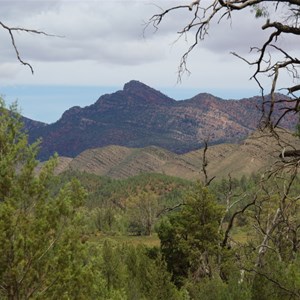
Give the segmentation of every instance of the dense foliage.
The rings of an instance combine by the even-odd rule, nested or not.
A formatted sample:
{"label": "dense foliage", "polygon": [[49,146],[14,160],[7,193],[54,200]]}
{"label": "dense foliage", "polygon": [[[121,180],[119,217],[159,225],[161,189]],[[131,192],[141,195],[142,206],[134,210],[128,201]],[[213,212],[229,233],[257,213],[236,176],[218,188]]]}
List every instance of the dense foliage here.
{"label": "dense foliage", "polygon": [[[38,150],[38,144],[29,145],[15,108],[8,112],[1,102],[0,144],[0,299],[215,299],[296,299],[300,298],[299,245],[299,198],[300,184],[296,171],[293,167],[279,175],[273,171],[266,177],[256,175],[246,178],[215,181],[208,186],[162,175],[143,175],[124,180],[115,180],[81,173],[68,173],[58,176],[54,176],[56,157],[48,161],[41,169],[37,169],[38,162],[35,158]],[[151,235],[157,242],[151,245],[145,237]],[[131,236],[140,237],[134,243]]]}
{"label": "dense foliage", "polygon": [[37,177],[34,171],[37,164],[35,158],[37,151],[37,143],[29,146],[27,142],[27,136],[22,132],[18,114],[13,107],[11,112],[7,111],[1,102],[0,131],[0,231],[0,292],[1,298],[16,299],[65,299],[77,297],[82,298],[90,285],[79,287],[84,279],[88,279],[88,265],[85,261],[85,251],[80,242],[81,229],[83,218],[80,208],[85,198],[85,192],[80,186],[78,181],[72,181],[67,184],[55,194],[50,191],[49,187],[53,178],[53,170],[55,166],[55,158],[49,161],[43,168]]}
{"label": "dense foliage", "polygon": [[102,232],[112,234],[119,234],[124,233],[132,235],[149,235],[153,234],[155,225],[160,216],[164,215],[168,209],[183,201],[184,195],[192,186],[191,182],[179,178],[158,174],[144,174],[126,179],[122,180],[117,180],[85,173],[73,172],[69,171],[59,176],[60,184],[68,181],[72,178],[77,178],[89,193],[86,201],[86,205],[90,212],[93,223],[91,226]]}

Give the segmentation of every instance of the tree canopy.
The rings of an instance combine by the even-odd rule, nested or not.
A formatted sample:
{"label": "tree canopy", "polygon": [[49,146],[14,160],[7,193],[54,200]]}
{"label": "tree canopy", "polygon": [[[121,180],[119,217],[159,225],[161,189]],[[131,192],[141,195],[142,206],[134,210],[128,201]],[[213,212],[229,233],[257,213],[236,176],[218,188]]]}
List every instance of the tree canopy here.
{"label": "tree canopy", "polygon": [[36,174],[38,143],[28,144],[27,136],[22,129],[22,123],[14,105],[10,111],[5,108],[2,101],[0,107],[0,242],[0,299],[82,299],[86,291],[84,287],[77,288],[80,281],[87,279],[89,267],[85,260],[86,256],[84,247],[80,241],[83,216],[80,209],[84,203],[85,193],[78,181],[73,180],[68,183],[56,193],[51,192],[50,187],[54,179],[53,171],[56,163],[55,157],[46,163],[38,175]]}

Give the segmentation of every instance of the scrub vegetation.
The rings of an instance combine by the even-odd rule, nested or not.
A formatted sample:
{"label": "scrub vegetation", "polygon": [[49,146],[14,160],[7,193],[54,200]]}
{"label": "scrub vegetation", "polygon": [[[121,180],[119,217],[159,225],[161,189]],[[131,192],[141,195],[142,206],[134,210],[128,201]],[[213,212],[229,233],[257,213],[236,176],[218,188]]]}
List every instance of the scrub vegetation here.
{"label": "scrub vegetation", "polygon": [[66,172],[57,176],[53,174],[57,159],[53,157],[37,172],[38,142],[30,145],[15,106],[7,110],[1,101],[0,144],[0,299],[298,299],[300,287],[299,280],[299,197],[300,185],[294,161],[289,161],[289,169],[275,167],[268,173],[234,179],[212,180],[192,182],[159,174],[145,174],[127,179],[119,180],[83,173]]}

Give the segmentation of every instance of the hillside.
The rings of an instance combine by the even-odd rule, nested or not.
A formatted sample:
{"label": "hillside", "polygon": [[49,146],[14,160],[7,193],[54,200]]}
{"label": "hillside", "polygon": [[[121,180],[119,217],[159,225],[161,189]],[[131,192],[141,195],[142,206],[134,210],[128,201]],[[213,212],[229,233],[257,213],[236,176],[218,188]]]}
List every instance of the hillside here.
{"label": "hillside", "polygon": [[[100,148],[85,150],[79,155],[72,159],[61,158],[61,162],[58,167],[58,171],[70,170],[83,172],[115,178],[125,178],[145,173],[159,173],[191,180],[199,179],[202,175],[201,170],[203,153],[203,149],[198,150],[182,154],[176,154],[164,149],[154,146],[142,148],[129,148],[122,146],[108,146]],[[207,169],[209,176],[216,176],[219,178],[225,178],[229,173],[233,177],[239,178],[244,175],[250,175],[266,169],[273,163],[278,160],[283,147],[287,149],[292,149],[292,144],[295,148],[300,149],[300,141],[290,132],[283,130],[276,131],[280,136],[280,142],[272,135],[268,132],[263,132],[257,131],[252,134],[240,144],[226,144],[214,145],[209,147],[207,153],[208,164]]]}
{"label": "hillside", "polygon": [[47,124],[45,123],[33,120],[30,119],[25,117],[22,117],[22,121],[24,125],[25,130],[29,132],[34,131],[34,130],[42,128],[47,126]]}
{"label": "hillside", "polygon": [[[226,142],[237,142],[256,129],[261,115],[259,109],[261,101],[260,97],[237,100],[224,100],[205,93],[199,94],[189,100],[176,101],[156,90],[138,81],[130,81],[124,85],[123,90],[101,96],[94,104],[83,108],[79,107],[74,107],[66,111],[57,122],[44,126],[32,128],[29,132],[31,142],[41,137],[43,141],[40,157],[43,161],[56,152],[62,156],[75,157],[85,150],[113,145],[125,146],[132,148],[141,148],[151,146],[157,146],[179,154],[198,149],[203,145],[203,141],[208,135],[212,144],[218,144]],[[288,128],[293,128],[297,121],[296,117],[288,114],[281,125]]]}

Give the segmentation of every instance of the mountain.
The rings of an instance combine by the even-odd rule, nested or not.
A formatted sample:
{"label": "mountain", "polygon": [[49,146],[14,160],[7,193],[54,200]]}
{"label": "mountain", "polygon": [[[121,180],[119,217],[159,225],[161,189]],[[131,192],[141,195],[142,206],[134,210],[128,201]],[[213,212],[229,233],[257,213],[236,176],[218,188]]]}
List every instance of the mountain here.
{"label": "mountain", "polygon": [[[203,149],[198,150],[182,154],[176,154],[164,149],[153,146],[142,148],[129,148],[122,146],[105,146],[107,147],[85,150],[73,159],[61,158],[57,169],[58,173],[68,170],[78,171],[115,178],[125,178],[145,173],[159,173],[191,180],[195,180],[204,175],[201,172],[203,153]],[[280,138],[280,144],[278,139],[268,131],[262,132],[257,130],[240,144],[222,144],[210,146],[206,152],[208,161],[207,170],[210,177],[225,178],[229,173],[232,177],[239,178],[244,175],[248,176],[254,173],[262,172],[275,163],[281,163],[279,156],[284,146],[288,150],[293,148],[300,149],[300,141],[292,133],[282,129],[278,129],[277,133]]]}
{"label": "mountain", "polygon": [[31,132],[37,129],[47,126],[47,124],[45,123],[33,120],[30,119],[22,116],[22,119],[21,119],[24,125],[24,129],[28,132]]}
{"label": "mountain", "polygon": [[[97,148],[112,145],[124,146],[134,148],[141,148],[151,146],[157,146],[179,154],[200,148],[208,135],[211,143],[215,144],[239,141],[257,128],[261,113],[258,108],[261,103],[261,97],[237,100],[224,100],[205,93],[199,94],[188,100],[177,101],[150,87],[138,81],[130,81],[124,85],[123,90],[101,96],[94,104],[83,108],[76,106],[66,111],[57,122],[44,126],[32,128],[29,132],[30,142],[40,137],[43,139],[40,157],[43,161],[55,152],[62,156],[73,157],[88,149]],[[298,118],[288,115],[283,121],[282,126],[290,128],[296,124]]]}

